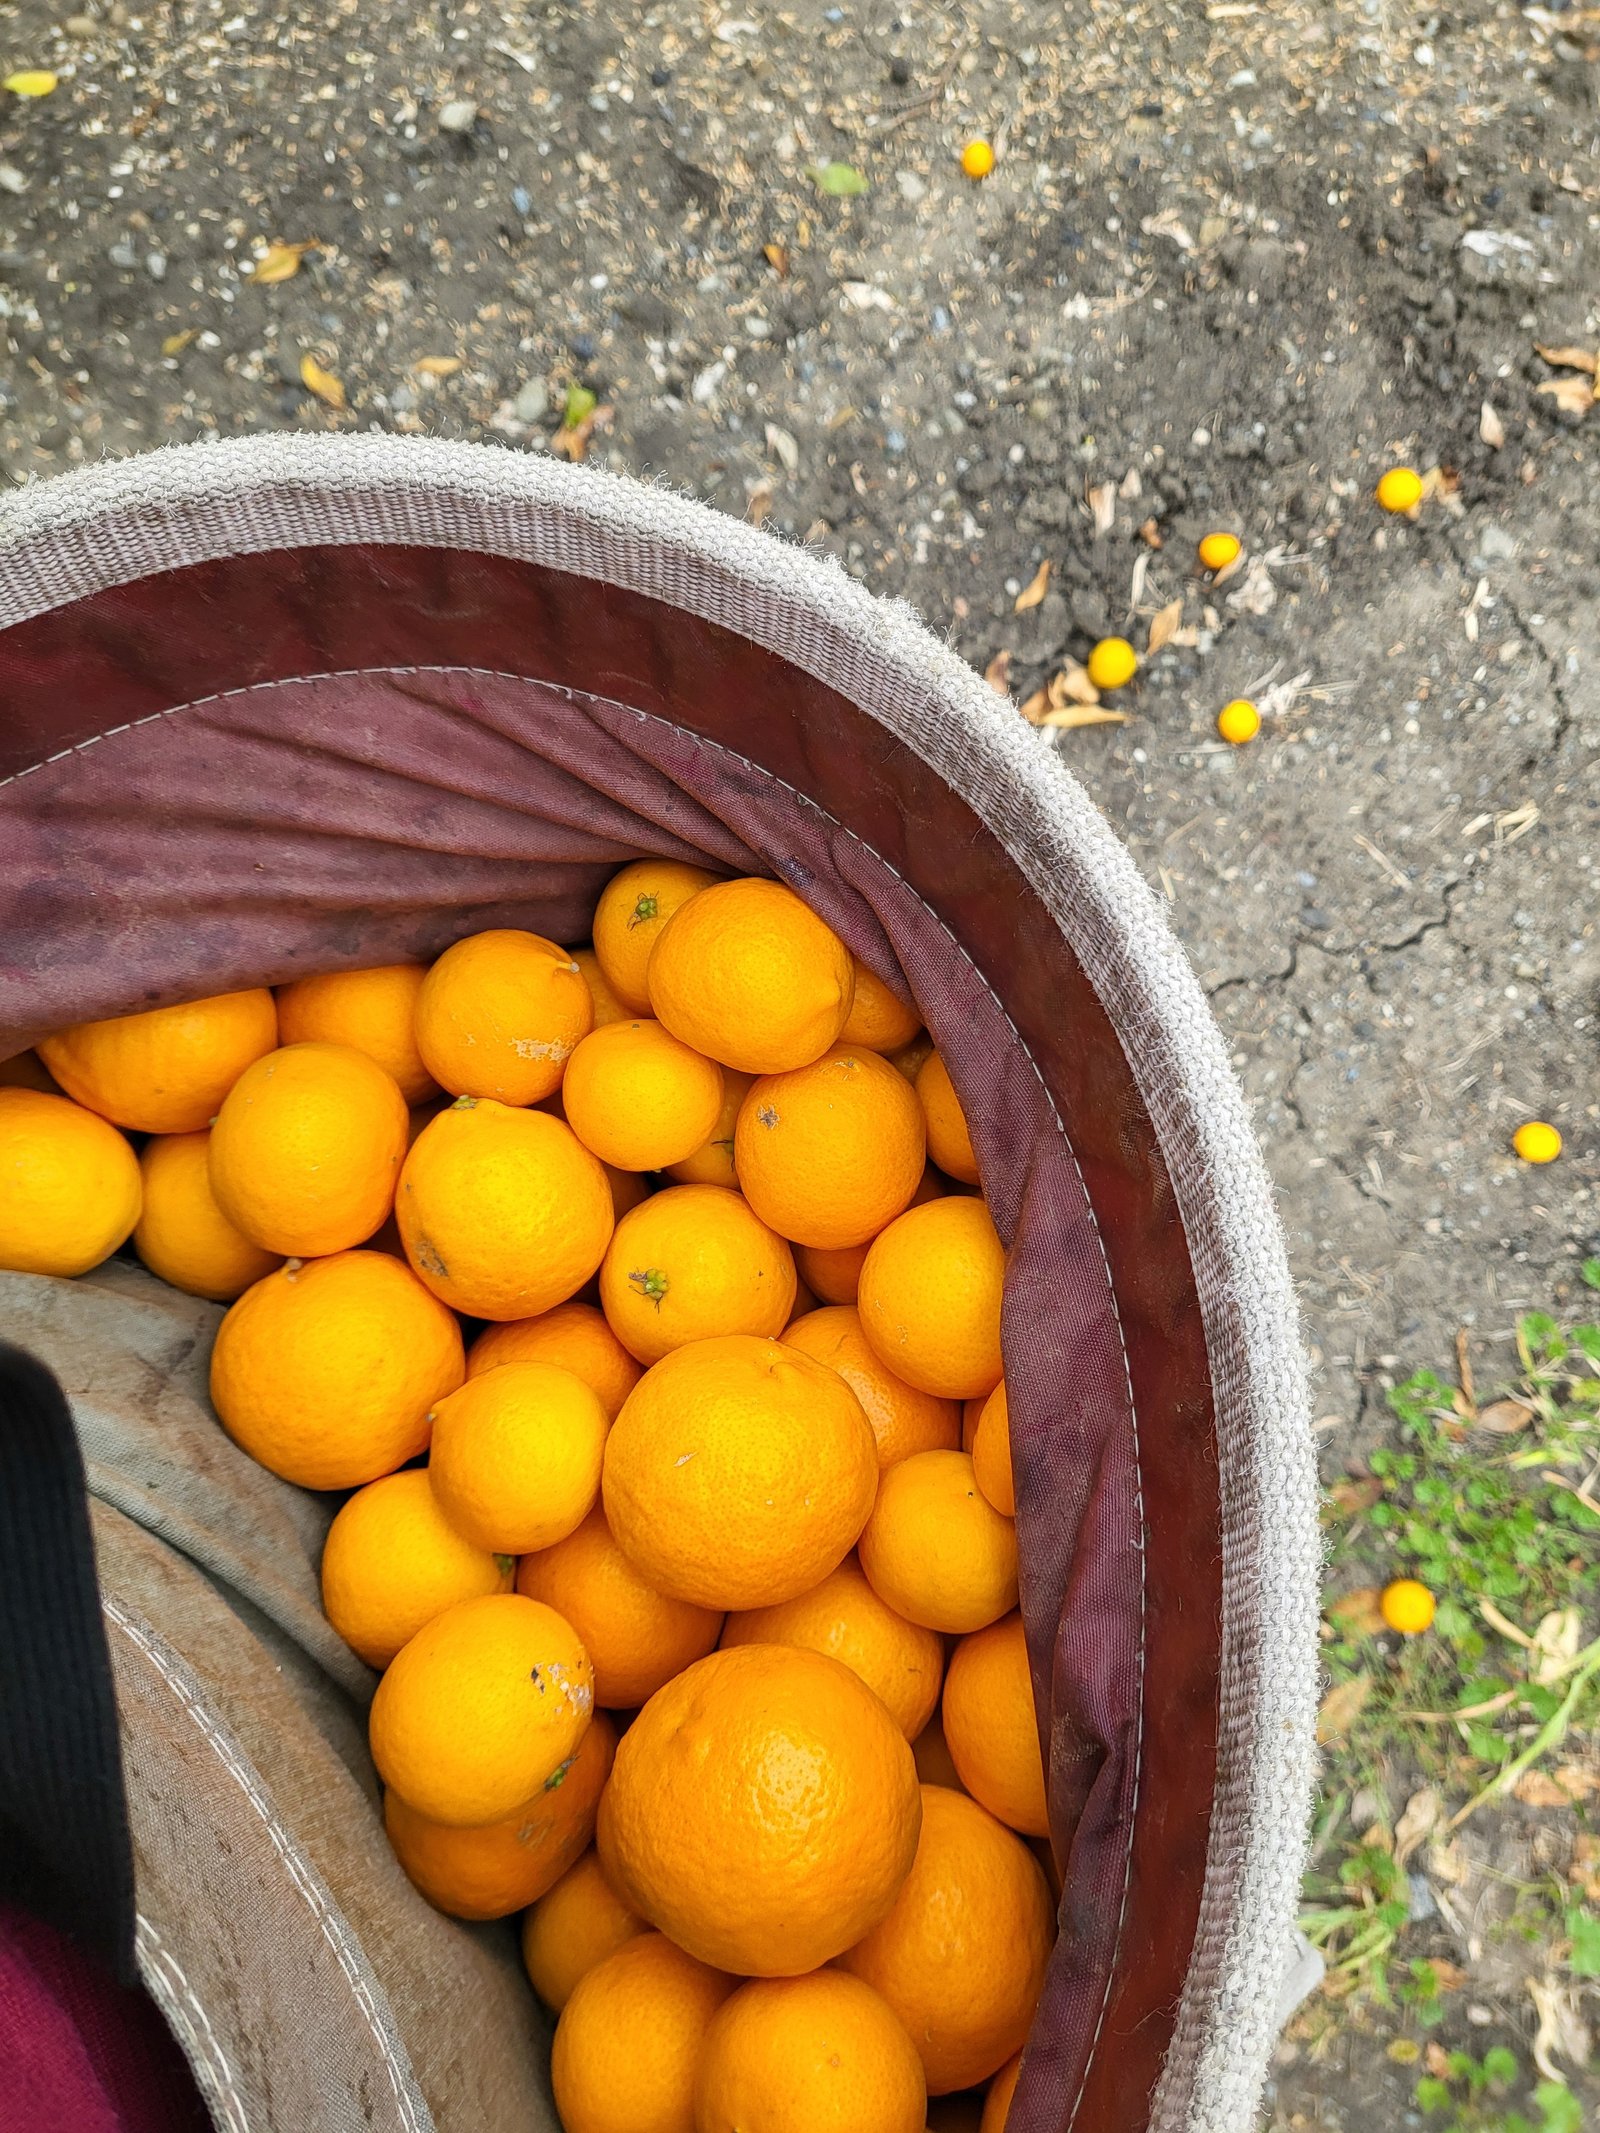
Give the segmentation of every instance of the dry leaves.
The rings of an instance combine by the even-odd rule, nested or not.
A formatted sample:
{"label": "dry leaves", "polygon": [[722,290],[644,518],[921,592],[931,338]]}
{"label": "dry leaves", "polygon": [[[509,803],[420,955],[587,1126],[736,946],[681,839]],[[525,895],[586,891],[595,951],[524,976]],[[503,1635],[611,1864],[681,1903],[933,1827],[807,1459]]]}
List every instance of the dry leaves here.
{"label": "dry leaves", "polygon": [[[575,421],[565,420],[550,443],[550,450],[558,456],[564,456],[576,464],[584,459],[594,432],[609,429],[615,410],[609,405],[591,405]],[[573,393],[569,390],[568,402],[569,411],[573,404]]]}
{"label": "dry leaves", "polygon": [[1585,1834],[1576,1837],[1567,1876],[1574,1887],[1592,1903],[1600,1904],[1600,1836]]}
{"label": "dry leaves", "polygon": [[1595,350],[1571,346],[1553,347],[1535,343],[1536,353],[1553,368],[1566,368],[1584,372],[1592,377],[1600,376],[1600,355]]}
{"label": "dry leaves", "polygon": [[1317,1714],[1316,1737],[1318,1743],[1325,1746],[1345,1737],[1370,1697],[1374,1680],[1367,1674],[1357,1674],[1334,1686],[1323,1698]]}
{"label": "dry leaves", "polygon": [[1403,1868],[1425,1840],[1439,1824],[1443,1813],[1443,1799],[1437,1788],[1430,1786],[1421,1789],[1412,1795],[1401,1815],[1395,1829],[1394,1859],[1397,1865]]}
{"label": "dry leaves", "polygon": [[768,451],[774,455],[787,472],[794,473],[799,466],[799,450],[797,442],[791,432],[769,421],[765,426],[765,441]]}
{"label": "dry leaves", "polygon": [[1480,407],[1479,435],[1484,444],[1494,451],[1502,448],[1505,442],[1505,429],[1500,417],[1490,402],[1484,401]]}
{"label": "dry leaves", "polygon": [[1477,1412],[1474,1426],[1498,1434],[1508,1435],[1516,1433],[1526,1427],[1533,1418],[1533,1410],[1522,1402],[1511,1398],[1494,1401]]}
{"label": "dry leaves", "polygon": [[458,357],[430,356],[418,360],[413,367],[417,373],[436,378],[445,378],[453,375],[462,368],[462,359]]}
{"label": "dry leaves", "polygon": [[1600,1775],[1591,1764],[1570,1762],[1558,1766],[1552,1773],[1535,1769],[1525,1772],[1512,1787],[1513,1796],[1522,1804],[1538,1808],[1564,1808],[1574,1806],[1600,1790]]}
{"label": "dry leaves", "polygon": [[1153,516],[1142,523],[1138,530],[1140,536],[1151,550],[1160,550],[1164,543],[1157,521]]}
{"label": "dry leaves", "polygon": [[1011,657],[1009,650],[1001,650],[995,654],[984,671],[984,679],[991,689],[1003,696],[1009,694],[1009,672]]}
{"label": "dry leaves", "polygon": [[787,279],[790,272],[791,255],[787,246],[780,243],[768,243],[762,246],[763,255],[780,279]]}
{"label": "dry leaves", "polygon": [[188,328],[164,337],[161,347],[163,357],[174,357],[182,353],[198,336],[198,328]]}
{"label": "dry leaves", "polygon": [[1020,613],[1030,610],[1042,603],[1047,591],[1052,567],[1050,560],[1044,560],[1040,565],[1033,578],[1017,597],[1014,604],[1014,612]]}
{"label": "dry leaves", "polygon": [[1582,1636],[1581,1617],[1576,1606],[1547,1613],[1539,1622],[1534,1633],[1530,1655],[1535,1661],[1534,1678],[1536,1685],[1548,1687],[1563,1679],[1571,1671],[1579,1650]]}
{"label": "dry leaves", "polygon": [[250,278],[254,283],[266,285],[286,282],[298,273],[304,256],[308,251],[320,249],[315,241],[288,243],[277,241],[269,245],[260,259],[255,262]]}
{"label": "dry leaves", "polygon": [[308,352],[302,355],[300,369],[301,382],[318,400],[335,411],[344,411],[348,404],[345,389],[337,375],[326,369]]}
{"label": "dry leaves", "polygon": [[1374,1636],[1381,1634],[1386,1626],[1381,1610],[1379,1589],[1374,1586],[1356,1589],[1329,1603],[1325,1611],[1330,1620],[1355,1635]]}
{"label": "dry leaves", "polygon": [[1099,693],[1082,666],[1070,661],[1044,688],[1034,692],[1021,706],[1023,714],[1033,724],[1040,727],[1070,729],[1097,725],[1127,723],[1130,713],[1101,707]]}
{"label": "dry leaves", "polygon": [[1148,660],[1174,639],[1181,625],[1183,612],[1183,601],[1181,596],[1158,611],[1151,621],[1146,654]]}
{"label": "dry leaves", "polygon": [[1342,1515],[1353,1518],[1371,1508],[1382,1496],[1382,1483],[1376,1476],[1369,1476],[1342,1480],[1332,1485],[1328,1492],[1329,1506]]}
{"label": "dry leaves", "polygon": [[1096,535],[1110,534],[1114,524],[1117,495],[1114,483],[1106,482],[1089,488],[1086,492]]}
{"label": "dry leaves", "polygon": [[1564,2083],[1564,2078],[1552,2061],[1558,2055],[1579,2068],[1588,2064],[1590,2053],[1590,2036],[1579,2009],[1578,1988],[1549,1974],[1542,1980],[1529,1977],[1525,1982],[1539,2020],[1531,2051],[1536,2066],[1546,2080]]}
{"label": "dry leaves", "polygon": [[1577,346],[1553,347],[1535,343],[1536,351],[1550,367],[1574,374],[1544,381],[1536,389],[1539,394],[1552,397],[1561,411],[1582,418],[1600,397],[1600,352]]}
{"label": "dry leaves", "polygon": [[1585,415],[1594,402],[1595,393],[1582,375],[1568,375],[1542,382],[1536,389],[1539,394],[1552,397],[1562,412],[1579,416]]}

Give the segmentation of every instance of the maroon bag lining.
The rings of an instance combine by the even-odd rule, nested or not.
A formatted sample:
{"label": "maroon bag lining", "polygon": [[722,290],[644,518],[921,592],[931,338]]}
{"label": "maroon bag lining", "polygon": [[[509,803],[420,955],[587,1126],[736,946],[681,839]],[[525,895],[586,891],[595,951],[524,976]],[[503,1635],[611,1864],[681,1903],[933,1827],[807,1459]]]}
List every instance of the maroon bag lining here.
{"label": "maroon bag lining", "polygon": [[[53,681],[93,679],[98,707],[140,719],[1,790],[20,891],[10,940],[52,943],[47,964],[21,983],[31,1022],[52,1023],[214,988],[432,950],[484,923],[521,923],[577,939],[601,882],[619,861],[644,849],[778,872],[809,896],[881,975],[895,976],[891,939],[967,1103],[1003,1235],[1015,1238],[1006,1327],[1029,1620],[1058,1841],[1069,1846],[1063,1937],[1016,2110],[1029,2133],[1068,2126],[1139,2126],[1175,2014],[1203,1876],[1216,1721],[1217,1551],[1215,1455],[1197,1305],[1164,1171],[1115,1039],[1052,921],[985,828],[920,759],[832,692],[739,639],[651,602],[492,558],[451,558],[441,603],[437,552],[383,550],[326,555],[248,558],[250,575],[267,577],[267,630],[242,644],[240,566],[206,565],[208,597],[190,605],[174,573],[79,605],[77,630],[45,616],[0,640],[35,733]],[[627,627],[601,639],[636,682],[630,702],[490,671],[385,671],[273,686],[233,678],[269,642],[286,661],[311,648],[283,619],[314,603],[320,646],[359,597],[369,632],[376,579],[387,592],[406,558],[414,563],[409,619],[498,620],[493,652],[507,649],[501,575],[544,603],[542,619],[519,600],[509,632],[537,657],[596,593]],[[186,664],[153,625],[175,611],[233,620],[186,659],[188,679],[234,681],[183,713],[151,705],[152,679]],[[638,701],[679,697],[686,673],[696,685],[695,731]],[[738,696],[753,654],[767,666],[760,714]],[[1064,1095],[1085,1157],[1081,1168],[1061,1121]]]}

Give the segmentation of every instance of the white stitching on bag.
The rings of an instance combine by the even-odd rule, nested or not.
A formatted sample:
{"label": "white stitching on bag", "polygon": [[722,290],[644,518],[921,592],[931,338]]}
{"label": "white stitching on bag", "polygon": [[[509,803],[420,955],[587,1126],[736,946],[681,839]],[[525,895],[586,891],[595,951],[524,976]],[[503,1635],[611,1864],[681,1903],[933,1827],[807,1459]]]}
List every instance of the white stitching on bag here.
{"label": "white stitching on bag", "polygon": [[453,664],[352,669],[277,678],[193,699],[97,734],[0,781],[2,787],[112,736],[196,708],[280,688],[371,676],[463,675],[549,689],[570,699],[580,696],[670,730],[697,746],[716,750],[783,789],[846,836],[886,870],[924,910],[983,986],[1037,1079],[1051,1117],[1078,1178],[1101,1259],[1122,1358],[1129,1424],[1132,1437],[1140,1587],[1137,1717],[1123,1885],[1106,1984],[1078,2088],[1068,2112],[1062,2133],[1072,2133],[1104,2028],[1131,1888],[1132,1836],[1142,1789],[1148,1616],[1144,1560],[1145,1519],[1138,1428],[1127,1342],[1104,1240],[1076,1152],[1040,1067],[990,982],[946,924],[890,861],[807,795],[737,751],[660,716],[592,691],[576,691],[526,675]]}
{"label": "white stitching on bag", "polygon": [[400,2117],[412,2133],[423,2133],[397,2062],[366,1983],[337,1934],[320,1890],[305,1872],[256,1783],[252,1772],[240,1761],[207,1712],[140,1629],[110,1597],[102,1597],[103,1611],[154,1666],[232,1777],[260,1819],[294,1883],[317,1920],[320,1929],[345,1974],[387,2072]]}
{"label": "white stitching on bag", "polygon": [[170,2026],[181,2022],[190,2057],[202,2056],[220,2093],[218,2100],[232,2126],[248,2133],[249,2121],[230,2066],[203,2007],[192,1988],[183,1969],[151,1921],[140,1912],[136,1916],[136,1943],[152,1964],[175,1975],[182,1998],[193,2011],[196,2022],[185,2021],[182,2007],[175,2002],[163,2010]]}

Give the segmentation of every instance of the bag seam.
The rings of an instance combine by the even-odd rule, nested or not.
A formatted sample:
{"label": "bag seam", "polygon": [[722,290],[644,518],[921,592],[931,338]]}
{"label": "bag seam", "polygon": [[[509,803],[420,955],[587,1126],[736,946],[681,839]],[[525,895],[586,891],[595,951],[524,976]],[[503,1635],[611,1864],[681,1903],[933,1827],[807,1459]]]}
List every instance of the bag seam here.
{"label": "bag seam", "polygon": [[[202,2087],[221,2091],[216,2100],[239,2133],[249,2133],[249,2119],[229,2063],[205,2011],[176,1956],[172,1952],[151,1920],[143,1913],[136,1914],[136,1942],[139,1953],[147,1958],[146,1986],[154,1992],[158,1979],[162,1989],[163,2010],[170,2027],[182,2027],[179,2039]],[[176,1975],[182,1998],[193,2011],[196,2023],[185,2019],[182,2006],[161,1971],[162,1966]],[[202,2060],[210,2082],[195,2061]]]}

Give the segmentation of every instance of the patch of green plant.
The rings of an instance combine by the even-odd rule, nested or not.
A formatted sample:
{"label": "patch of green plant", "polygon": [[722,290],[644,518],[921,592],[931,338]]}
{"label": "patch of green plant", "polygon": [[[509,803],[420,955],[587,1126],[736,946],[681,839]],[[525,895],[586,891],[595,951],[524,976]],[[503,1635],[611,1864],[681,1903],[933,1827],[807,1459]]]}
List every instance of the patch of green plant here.
{"label": "patch of green plant", "polygon": [[1478,2059],[1461,2050],[1446,2055],[1443,2072],[1430,2074],[1417,2081],[1415,2094],[1418,2107],[1427,2118],[1440,2121],[1434,2133],[1579,2133],[1583,2123],[1583,2105],[1570,2089],[1557,2082],[1541,2081],[1530,2098],[1536,2117],[1530,2119],[1523,2111],[1501,2108],[1501,2101],[1518,2080],[1520,2070],[1516,2055],[1504,2046],[1495,2046]]}

